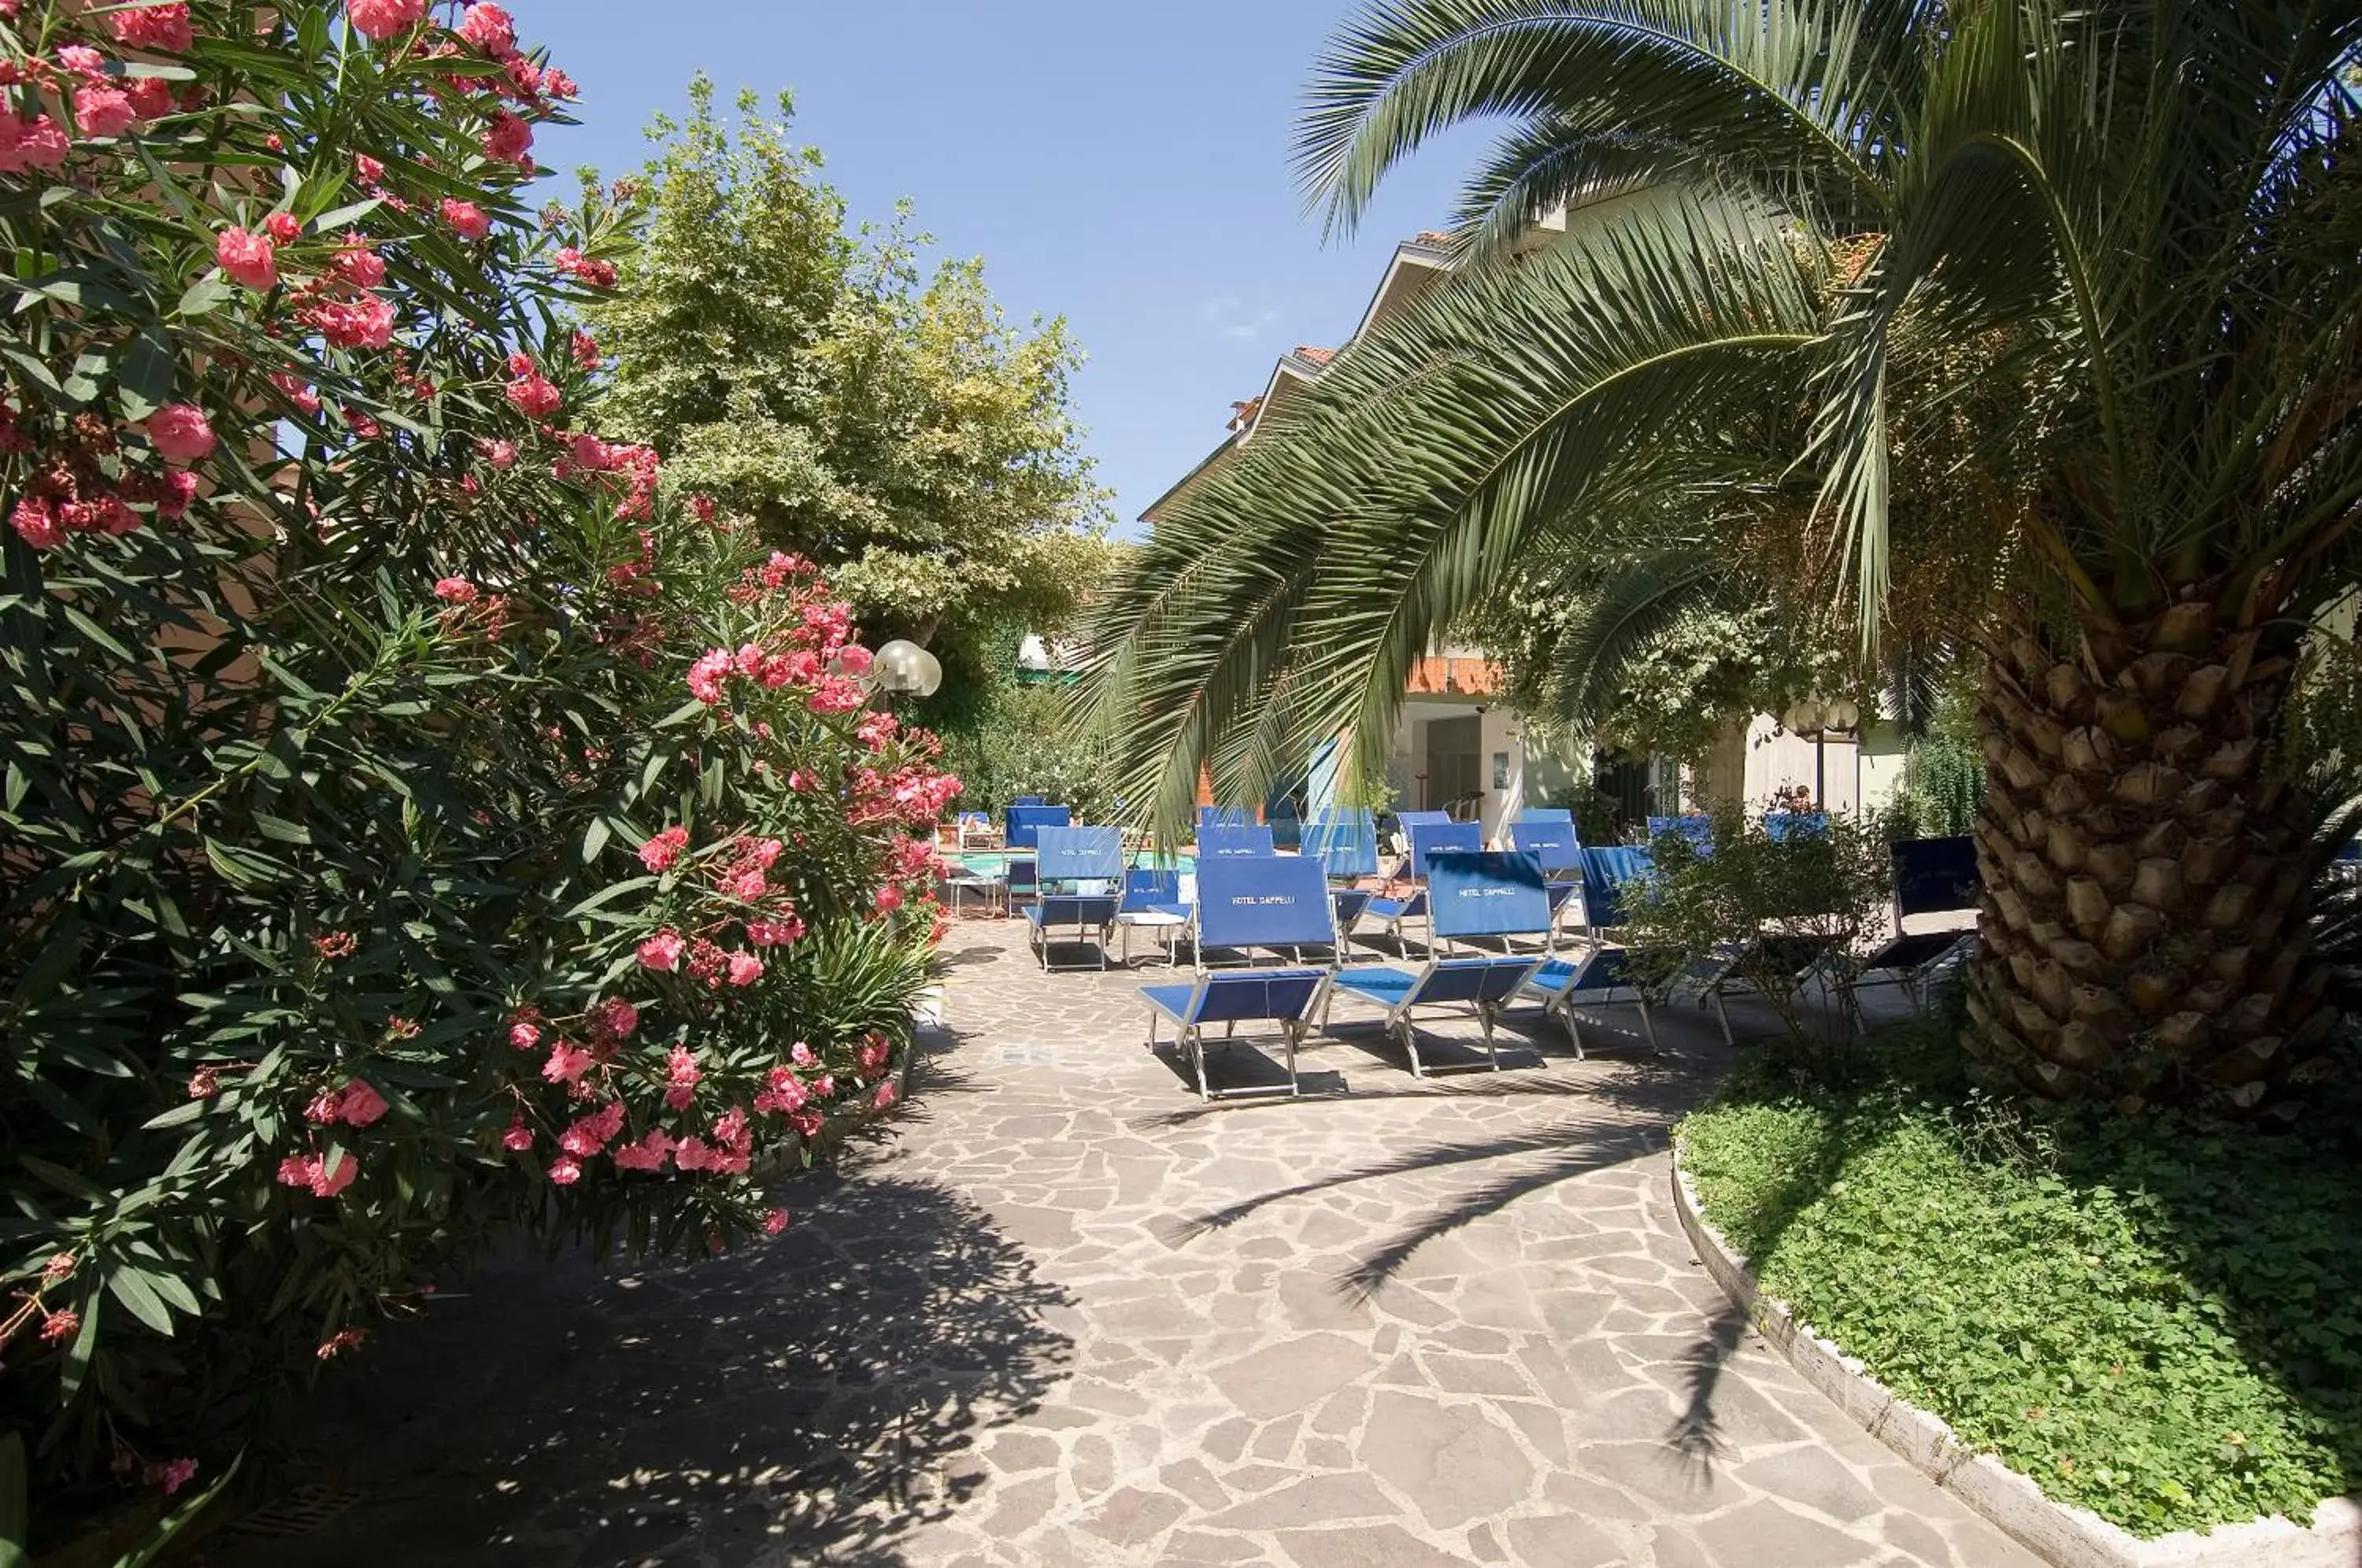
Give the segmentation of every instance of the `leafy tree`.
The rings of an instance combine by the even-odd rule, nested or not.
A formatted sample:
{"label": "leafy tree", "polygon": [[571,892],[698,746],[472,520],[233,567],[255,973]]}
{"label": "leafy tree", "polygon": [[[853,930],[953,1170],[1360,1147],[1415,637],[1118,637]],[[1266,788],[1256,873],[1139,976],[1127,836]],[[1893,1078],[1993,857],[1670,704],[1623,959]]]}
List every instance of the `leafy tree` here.
{"label": "leafy tree", "polygon": [[[2334,1021],[2309,953],[2314,852],[2308,802],[2271,766],[2301,629],[2354,580],[2352,525],[2362,491],[2362,272],[2351,65],[2362,6],[2218,0],[2089,6],[2060,0],[1789,0],[1740,9],[1703,0],[1410,0],[1365,9],[1322,61],[1298,145],[1308,186],[1350,226],[1388,169],[1447,125],[1498,113],[1516,123],[1470,182],[1461,216],[1468,266],[1396,326],[1341,357],[1294,418],[1181,510],[1097,620],[1093,701],[1142,717],[1124,775],[1175,812],[1203,757],[1250,769],[1320,733],[1352,732],[1365,757],[1383,745],[1409,663],[1429,638],[1519,579],[1546,547],[1592,548],[1636,513],[1670,507],[1712,556],[1742,555],[1795,605],[1851,598],[1865,647],[1961,640],[1989,653],[1980,713],[1989,785],[1977,829],[1988,896],[1970,982],[1970,1047],[2041,1093],[2141,1102],[2206,1098],[2290,1116],[2331,1065],[2321,1046]],[[1564,237],[1527,247],[1539,216],[1563,208]]]}
{"label": "leafy tree", "polygon": [[753,94],[741,95],[736,135],[716,116],[711,82],[694,80],[687,120],[659,119],[652,134],[663,145],[640,181],[652,209],[643,244],[624,264],[623,288],[588,313],[601,340],[618,359],[600,409],[609,424],[664,453],[674,482],[755,521],[767,539],[822,564],[867,626],[951,650],[1010,620],[1049,629],[1066,621],[1097,573],[1107,509],[1068,406],[1068,380],[1081,359],[1062,319],[1021,331],[1007,324],[976,260],[947,260],[923,274],[920,241],[900,221],[882,234],[847,232],[844,200],[822,179],[820,153],[789,141],[790,100],[766,120]]}

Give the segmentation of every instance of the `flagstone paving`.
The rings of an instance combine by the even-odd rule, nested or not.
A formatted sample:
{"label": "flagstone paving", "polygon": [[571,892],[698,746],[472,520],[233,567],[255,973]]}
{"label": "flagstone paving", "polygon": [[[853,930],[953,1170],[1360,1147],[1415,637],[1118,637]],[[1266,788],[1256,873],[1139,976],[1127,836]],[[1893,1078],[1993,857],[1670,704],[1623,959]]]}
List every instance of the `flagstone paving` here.
{"label": "flagstone paving", "polygon": [[382,1335],[372,1375],[331,1397],[298,1476],[327,1521],[302,1534],[226,1533],[201,1550],[216,1568],[374,1563],[788,1565],[1275,1564],[1277,1568],[1413,1568],[1469,1562],[1650,1568],[1832,1568],[1855,1563],[2015,1568],[2033,1560],[1867,1437],[1748,1331],[1688,1252],[1667,1197],[1666,1130],[1723,1061],[1719,1037],[1690,1009],[1660,1015],[1663,1056],[1626,1050],[1576,1064],[1558,1033],[1522,1035],[1510,1069],[1417,1084],[1370,1030],[1309,1050],[1306,1100],[1200,1108],[1169,1055],[1150,1055],[1133,986],[1164,972],[1041,975],[1010,922],[974,920],[951,933],[946,1037],[933,1043],[915,1113],[888,1139],[789,1190],[798,1222],[773,1245],[686,1271],[503,1263],[424,1322]]}

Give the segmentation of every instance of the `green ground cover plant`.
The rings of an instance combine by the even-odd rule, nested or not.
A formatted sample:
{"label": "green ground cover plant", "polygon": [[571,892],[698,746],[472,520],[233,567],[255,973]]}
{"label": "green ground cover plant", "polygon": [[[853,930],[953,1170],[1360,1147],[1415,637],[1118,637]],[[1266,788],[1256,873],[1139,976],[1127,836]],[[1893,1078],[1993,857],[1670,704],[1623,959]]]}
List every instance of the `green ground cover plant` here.
{"label": "green ground cover plant", "polygon": [[2353,1074],[2293,1130],[2272,1135],[2170,1112],[2127,1118],[2092,1108],[2027,1108],[1971,1085],[1948,1027],[1920,1023],[1876,1036],[1845,1088],[1832,1088],[1778,1047],[1749,1058],[1714,1103],[1683,1123],[1681,1147],[1707,1217],[1750,1259],[1763,1285],[1907,1401],[1940,1415],[1969,1445],[1992,1452],[2061,1502],[2081,1506],[2144,1538],[2276,1514],[2305,1521],[2316,1503],[2362,1484],[2362,1265],[2349,1211],[2362,1177]]}

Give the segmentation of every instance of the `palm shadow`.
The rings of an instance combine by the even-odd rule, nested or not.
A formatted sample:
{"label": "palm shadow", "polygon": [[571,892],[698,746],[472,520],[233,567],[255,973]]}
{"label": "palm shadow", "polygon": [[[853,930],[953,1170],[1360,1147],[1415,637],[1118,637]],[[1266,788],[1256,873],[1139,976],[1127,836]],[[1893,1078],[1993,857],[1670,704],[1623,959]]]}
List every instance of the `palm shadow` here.
{"label": "palm shadow", "polygon": [[579,1253],[552,1264],[513,1256],[483,1270],[466,1295],[439,1297],[425,1320],[384,1332],[360,1378],[320,1397],[300,1445],[315,1458],[289,1479],[359,1499],[311,1533],[274,1540],[232,1531],[209,1542],[198,1561],[209,1568],[322,1568],[398,1558],[460,1568],[545,1560],[592,1564],[687,1561],[897,1565],[911,1533],[949,1514],[982,1479],[972,1446],[991,1427],[1032,1409],[1062,1377],[1073,1343],[1043,1319],[1070,1301],[980,1209],[942,1187],[871,1171],[854,1183],[824,1169],[789,1186],[797,1222],[776,1242],[692,1267],[602,1267]]}

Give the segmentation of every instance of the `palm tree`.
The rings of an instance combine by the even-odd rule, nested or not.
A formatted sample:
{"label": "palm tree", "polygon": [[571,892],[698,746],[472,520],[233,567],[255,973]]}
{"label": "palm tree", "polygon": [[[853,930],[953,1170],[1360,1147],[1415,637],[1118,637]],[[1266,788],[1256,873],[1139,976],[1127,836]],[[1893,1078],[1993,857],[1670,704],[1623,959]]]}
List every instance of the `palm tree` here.
{"label": "palm tree", "polygon": [[[2362,191],[2351,166],[2361,0],[1373,0],[1320,61],[1297,149],[1308,192],[1348,227],[1393,164],[1456,122],[1506,115],[1514,124],[1465,188],[1461,275],[1401,322],[1341,356],[1313,399],[1187,499],[1099,610],[1090,700],[1129,723],[1125,793],[1176,815],[1204,762],[1249,787],[1316,738],[1344,733],[1365,766],[1384,752],[1411,657],[1546,554],[1609,538],[1636,513],[1665,515],[1675,544],[1796,562],[1790,588],[1850,602],[1865,650],[1950,635],[1986,650],[1983,947],[1969,976],[1970,1049],[2045,1093],[2141,1101],[2217,1094],[2246,1109],[2293,1115],[2334,1021],[2310,948],[2312,806],[2274,763],[2300,639],[2355,580],[2352,528],[2362,507]],[[1564,208],[1565,237],[1532,249],[1536,219]]]}

